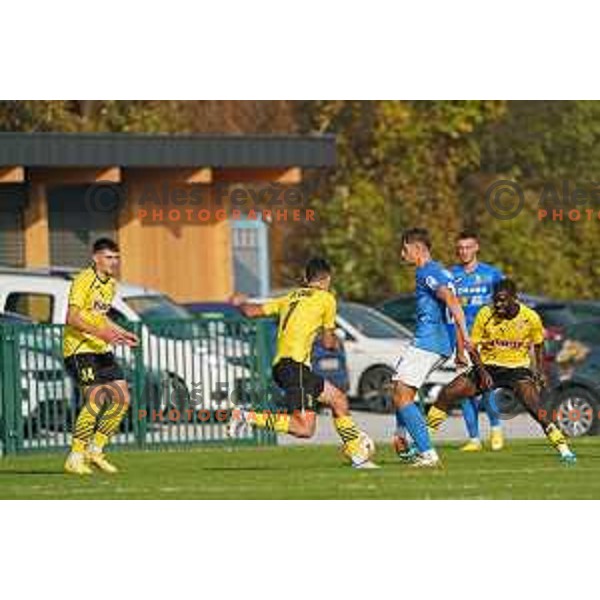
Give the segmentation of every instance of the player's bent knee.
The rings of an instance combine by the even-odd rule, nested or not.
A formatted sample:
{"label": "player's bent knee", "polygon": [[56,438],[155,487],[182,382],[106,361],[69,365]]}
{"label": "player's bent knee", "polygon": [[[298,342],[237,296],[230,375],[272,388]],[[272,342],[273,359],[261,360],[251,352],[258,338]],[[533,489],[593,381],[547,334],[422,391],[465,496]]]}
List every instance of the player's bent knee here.
{"label": "player's bent knee", "polygon": [[307,439],[313,437],[316,430],[316,416],[314,412],[310,411],[311,412],[297,412],[293,414],[292,421],[293,427],[296,437]]}

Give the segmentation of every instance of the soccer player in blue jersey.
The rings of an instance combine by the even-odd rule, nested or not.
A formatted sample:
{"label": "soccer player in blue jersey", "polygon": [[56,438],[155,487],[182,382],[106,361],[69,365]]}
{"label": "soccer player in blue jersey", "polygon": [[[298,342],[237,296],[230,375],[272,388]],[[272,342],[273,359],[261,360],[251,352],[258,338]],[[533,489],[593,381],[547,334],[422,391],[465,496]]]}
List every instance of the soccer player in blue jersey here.
{"label": "soccer player in blue jersey", "polygon": [[430,237],[426,229],[412,228],[402,234],[402,260],[416,266],[416,324],[415,337],[412,344],[398,362],[394,378],[394,400],[397,429],[393,444],[401,458],[410,447],[406,439],[406,429],[417,447],[418,453],[413,463],[417,467],[434,467],[440,464],[439,456],[432,446],[424,415],[415,403],[416,394],[431,372],[447,360],[455,350],[453,337],[448,324],[454,322],[456,329],[456,359],[457,369],[464,369],[467,364],[464,353],[472,349],[466,328],[464,314],[454,291],[453,277],[450,272],[432,258]]}
{"label": "soccer player in blue jersey", "polygon": [[[456,254],[460,263],[450,268],[455,282],[456,294],[462,306],[468,331],[471,332],[477,314],[483,306],[491,303],[494,285],[504,277],[501,271],[490,265],[478,261],[479,241],[477,234],[472,231],[462,231],[456,240]],[[483,448],[480,436],[479,423],[479,402],[482,397],[465,399],[462,403],[462,409],[469,440],[460,450],[466,451],[479,451]],[[501,423],[498,409],[494,400],[494,392],[490,391],[485,394],[483,398],[484,407],[490,421],[490,445],[492,450],[502,450],[504,443]]]}

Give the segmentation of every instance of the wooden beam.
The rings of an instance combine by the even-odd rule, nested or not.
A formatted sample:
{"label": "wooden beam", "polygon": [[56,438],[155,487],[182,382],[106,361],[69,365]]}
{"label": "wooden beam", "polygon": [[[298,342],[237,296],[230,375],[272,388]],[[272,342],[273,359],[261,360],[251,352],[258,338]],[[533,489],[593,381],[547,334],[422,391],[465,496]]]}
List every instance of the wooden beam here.
{"label": "wooden beam", "polygon": [[124,169],[124,178],[137,179],[142,179],[147,183],[155,184],[167,181],[172,185],[181,184],[210,184],[213,179],[213,173],[211,167],[195,167],[193,168],[128,168]]}
{"label": "wooden beam", "polygon": [[302,180],[302,169],[298,167],[288,167],[275,169],[271,168],[259,169],[254,168],[246,169],[226,169],[224,168],[214,169],[214,182],[220,182],[240,183],[263,182],[274,182],[284,184],[299,184]]}
{"label": "wooden beam", "polygon": [[46,196],[46,189],[43,183],[35,182],[31,184],[29,198],[24,211],[24,216],[25,260],[25,266],[30,267],[35,267],[48,266],[50,262],[48,215],[48,208]]}
{"label": "wooden beam", "polygon": [[21,183],[25,181],[25,173],[24,167],[20,166],[15,166],[11,167],[0,167],[0,183]]}
{"label": "wooden beam", "polygon": [[121,168],[116,165],[111,167],[73,168],[33,168],[29,169],[29,174],[31,181],[42,182],[48,186],[59,185],[82,184],[104,181],[116,183],[121,183]]}

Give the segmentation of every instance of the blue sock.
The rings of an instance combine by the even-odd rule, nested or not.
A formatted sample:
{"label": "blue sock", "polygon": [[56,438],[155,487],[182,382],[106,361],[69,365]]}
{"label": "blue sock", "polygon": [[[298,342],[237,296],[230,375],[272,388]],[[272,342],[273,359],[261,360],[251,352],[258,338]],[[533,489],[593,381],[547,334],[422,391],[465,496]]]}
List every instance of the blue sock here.
{"label": "blue sock", "polygon": [[406,428],[414,441],[420,453],[431,450],[432,446],[425,419],[417,404],[412,403],[398,410]]}
{"label": "blue sock", "polygon": [[401,409],[396,409],[395,413],[396,423],[396,432],[399,436],[406,437],[406,426],[402,414]]}
{"label": "blue sock", "polygon": [[462,409],[463,415],[469,439],[480,438],[478,409],[479,409],[477,400],[473,398],[469,398],[462,401]]}
{"label": "blue sock", "polygon": [[485,393],[483,397],[484,405],[486,412],[490,422],[490,427],[500,427],[501,423],[499,411],[497,404],[495,400],[495,389]]}

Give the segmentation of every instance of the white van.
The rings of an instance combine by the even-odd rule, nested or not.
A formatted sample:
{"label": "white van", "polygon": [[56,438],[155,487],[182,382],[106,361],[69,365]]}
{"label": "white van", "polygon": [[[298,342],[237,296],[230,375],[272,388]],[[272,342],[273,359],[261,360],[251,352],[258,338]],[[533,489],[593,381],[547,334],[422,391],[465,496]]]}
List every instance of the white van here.
{"label": "white van", "polygon": [[[125,326],[128,322],[141,323],[142,357],[144,367],[167,378],[176,383],[182,383],[193,398],[195,408],[214,410],[230,406],[229,399],[250,373],[239,358],[249,354],[248,344],[240,339],[218,335],[201,338],[193,333],[199,324],[188,311],[164,294],[150,288],[118,282],[116,296],[109,315],[114,321]],[[72,277],[77,271],[73,269],[24,270],[12,269],[0,269],[0,312],[10,312],[24,315],[39,323],[65,324],[69,290]],[[119,345],[114,351],[117,359],[134,368],[135,360],[131,349]],[[159,320],[181,320],[177,328],[171,328],[168,334],[162,327],[153,327]],[[189,320],[189,335],[179,335],[188,330],[184,320]]]}

